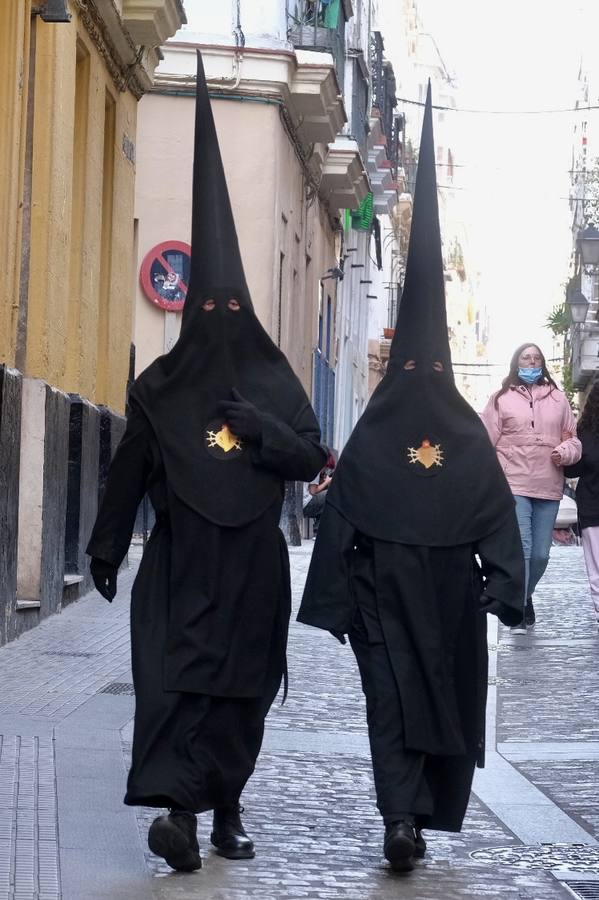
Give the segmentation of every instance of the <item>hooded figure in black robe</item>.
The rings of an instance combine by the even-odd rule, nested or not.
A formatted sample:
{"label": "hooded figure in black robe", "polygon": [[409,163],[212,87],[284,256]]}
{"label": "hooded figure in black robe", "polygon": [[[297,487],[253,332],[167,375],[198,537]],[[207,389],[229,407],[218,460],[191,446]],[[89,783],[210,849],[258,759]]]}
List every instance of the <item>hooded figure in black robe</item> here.
{"label": "hooded figure in black robe", "polygon": [[481,420],[459,393],[454,382],[447,329],[429,84],[420,149],[406,275],[388,367],[340,457],[321,520],[298,620],[333,632],[344,644],[347,633],[358,661],[366,703],[377,800],[386,828],[385,853],[395,869],[411,869],[413,856],[423,855],[422,826],[458,832],[466,809],[475,763],[483,761],[487,670],[486,611],[496,613],[505,624],[514,624],[521,615],[523,560],[512,496]]}
{"label": "hooded figure in black robe", "polygon": [[96,587],[110,600],[116,591],[116,572],[129,546],[138,505],[147,491],[156,512],[156,521],[133,586],[131,620],[133,674],[136,704],[132,759],[125,804],[170,808],[170,816],[160,816],[150,828],[149,847],[176,869],[186,870],[200,867],[195,813],[214,808],[212,840],[221,856],[251,858],[255,851],[240,822],[239,796],[253,769],[261,745],[265,717],[286,671],[286,644],[290,605],[289,557],[279,524],[285,480],[310,481],[325,462],[318,424],[305,392],[282,352],[275,346],[254,313],[245,277],[201,59],[198,55],[193,195],[191,272],[180,337],[172,350],[149,366],[130,388],[127,428],[112,463],[103,500],[88,548]]}

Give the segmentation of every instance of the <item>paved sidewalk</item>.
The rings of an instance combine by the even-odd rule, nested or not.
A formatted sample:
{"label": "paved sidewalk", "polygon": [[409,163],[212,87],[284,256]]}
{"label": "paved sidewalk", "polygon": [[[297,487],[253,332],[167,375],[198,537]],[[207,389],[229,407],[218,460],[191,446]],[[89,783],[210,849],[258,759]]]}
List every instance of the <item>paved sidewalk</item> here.
{"label": "paved sidewalk", "polygon": [[[94,593],[0,651],[0,802],[5,813],[0,821],[0,900],[196,900],[299,900],[303,898],[378,900],[405,896],[417,900],[457,900],[461,898],[599,898],[599,673],[596,661],[599,648],[580,548],[556,548],[536,599],[539,623],[531,636],[511,637],[506,629],[490,628],[491,657],[487,768],[478,773],[465,827],[460,835],[430,833],[428,858],[411,877],[393,876],[386,867],[381,852],[382,829],[375,807],[359,680],[351,651],[323,633],[293,623],[290,640],[290,695],[284,707],[277,703],[270,714],[263,753],[244,797],[246,824],[256,842],[258,855],[254,861],[230,862],[218,858],[209,847],[210,816],[200,816],[200,838],[205,868],[192,875],[175,874],[146,850],[145,837],[155,810],[131,810],[122,805],[133,710],[128,642],[128,598],[135,567],[119,578],[119,595],[111,607]],[[311,542],[291,551],[294,594],[297,604],[309,561]]]}

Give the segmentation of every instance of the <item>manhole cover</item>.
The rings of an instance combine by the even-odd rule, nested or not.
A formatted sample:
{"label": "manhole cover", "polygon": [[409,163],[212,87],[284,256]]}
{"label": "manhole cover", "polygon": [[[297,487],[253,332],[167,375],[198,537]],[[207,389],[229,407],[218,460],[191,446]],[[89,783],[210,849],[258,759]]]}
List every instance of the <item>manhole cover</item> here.
{"label": "manhole cover", "polygon": [[114,682],[108,684],[101,689],[98,693],[116,694],[123,695],[134,695],[133,683],[124,683]]}
{"label": "manhole cover", "polygon": [[585,844],[548,843],[535,845],[510,847],[488,848],[474,851],[470,854],[471,858],[491,864],[510,866],[525,869],[566,870],[574,872],[599,873],[599,847],[590,846]]}
{"label": "manhole cover", "polygon": [[563,881],[562,884],[568,888],[568,889],[577,900],[599,900],[599,882],[591,881]]}

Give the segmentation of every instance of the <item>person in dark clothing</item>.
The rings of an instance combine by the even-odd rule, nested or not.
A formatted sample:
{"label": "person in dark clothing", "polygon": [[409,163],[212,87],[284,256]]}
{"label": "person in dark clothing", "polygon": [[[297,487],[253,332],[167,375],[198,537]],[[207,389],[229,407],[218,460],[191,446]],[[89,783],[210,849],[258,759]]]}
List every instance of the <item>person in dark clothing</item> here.
{"label": "person in dark clothing", "polygon": [[578,437],[582,446],[582,456],[578,462],[565,468],[566,477],[579,478],[576,488],[576,501],[578,509],[578,520],[592,601],[596,620],[599,626],[599,382],[596,382],[591,389],[584,406],[578,426]]}
{"label": "person in dark clothing", "polygon": [[328,454],[326,464],[317,477],[310,483],[304,485],[303,512],[304,517],[313,519],[313,536],[316,536],[320,519],[326,500],[328,489],[331,483],[336,463],[333,452],[324,447],[325,450]]}
{"label": "person in dark clothing", "polygon": [[136,704],[132,759],[125,804],[168,808],[171,812],[154,820],[148,835],[149,848],[177,870],[188,871],[201,867],[195,813],[214,809],[212,840],[219,854],[232,859],[254,857],[254,846],[240,822],[240,795],[253,770],[262,741],[265,717],[286,671],[286,644],[290,605],[289,563],[285,541],[278,526],[286,480],[309,480],[322,468],[325,459],[316,418],[302,387],[286,359],[262,327],[254,313],[245,278],[201,58],[198,53],[191,272],[180,337],[172,350],[148,367],[130,388],[127,428],[111,466],[103,500],[87,550],[96,587],[109,601],[115,596],[117,571],[129,545],[139,502],[147,491],[157,514],[133,588],[131,615],[132,662]]}
{"label": "person in dark clothing", "polygon": [[480,418],[460,395],[454,383],[447,330],[429,84],[420,149],[405,282],[387,370],[341,455],[323,512],[298,620],[330,631],[344,643],[347,634],[359,666],[366,705],[377,801],[385,826],[384,854],[396,871],[408,871],[427,848],[420,830],[424,827],[453,831],[461,829],[476,763],[483,765],[487,670],[486,618],[482,613],[492,612],[508,625],[520,619],[524,563],[513,498]]}

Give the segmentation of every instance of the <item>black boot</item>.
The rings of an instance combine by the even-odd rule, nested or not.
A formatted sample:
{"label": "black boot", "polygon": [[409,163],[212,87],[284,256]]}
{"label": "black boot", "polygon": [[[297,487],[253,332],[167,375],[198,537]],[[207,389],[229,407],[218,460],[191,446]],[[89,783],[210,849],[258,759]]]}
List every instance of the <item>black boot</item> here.
{"label": "black boot", "polygon": [[190,872],[201,868],[202,864],[197,837],[197,817],[191,812],[177,810],[165,815],[160,816],[153,821],[148,834],[148,845],[152,853],[164,859],[170,867],[176,870]]}
{"label": "black boot", "polygon": [[215,808],[213,815],[213,829],[211,835],[211,842],[216,848],[217,854],[228,859],[249,859],[254,858],[255,854],[254,844],[244,830],[240,816],[243,809],[238,803],[229,806]]}
{"label": "black boot", "polygon": [[414,867],[413,860],[416,848],[415,843],[414,828],[412,824],[403,820],[398,822],[391,823],[386,826],[384,842],[384,854],[394,872],[410,872]]}
{"label": "black boot", "polygon": [[419,859],[424,858],[426,852],[427,846],[426,842],[422,834],[421,829],[415,827],[415,845],[414,858]]}

